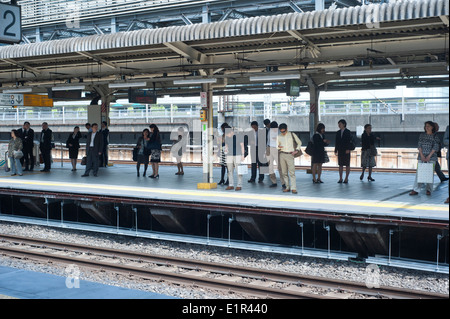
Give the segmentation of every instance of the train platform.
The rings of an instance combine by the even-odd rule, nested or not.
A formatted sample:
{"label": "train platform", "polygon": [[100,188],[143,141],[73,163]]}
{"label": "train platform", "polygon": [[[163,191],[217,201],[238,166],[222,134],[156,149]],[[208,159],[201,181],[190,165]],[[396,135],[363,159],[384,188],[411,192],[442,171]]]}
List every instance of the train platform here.
{"label": "train platform", "polygon": [[[443,203],[448,196],[448,182],[441,183],[436,176],[432,196],[425,195],[425,190],[416,196],[408,195],[414,183],[415,174],[397,173],[374,173],[375,182],[359,181],[360,172],[351,172],[348,184],[337,184],[338,173],[334,171],[324,171],[322,176],[323,184],[312,184],[312,177],[303,170],[296,171],[298,194],[283,193],[280,186],[276,188],[269,188],[270,181],[267,175],[264,183],[248,183],[249,176],[244,176],[244,183],[242,191],[228,191],[222,186],[212,190],[197,190],[197,184],[202,179],[202,169],[198,167],[186,167],[184,176],[175,176],[176,168],[171,166],[160,166],[160,179],[153,179],[146,177],[137,177],[135,166],[122,164],[100,169],[97,177],[80,177],[84,172],[84,167],[80,167],[74,173],[69,166],[53,168],[50,173],[35,171],[31,173],[25,172],[23,176],[12,176],[4,171],[0,172],[0,191],[13,191],[18,193],[22,191],[66,193],[90,196],[125,197],[144,200],[169,201],[208,206],[213,205],[228,205],[263,210],[277,209],[349,216],[353,215],[377,217],[393,217],[399,219],[430,220],[449,222],[449,206]],[[214,174],[216,182],[220,174],[219,169],[215,169]]]}
{"label": "train platform", "polygon": [[84,280],[77,282],[71,278],[36,272],[26,270],[0,266],[0,299],[174,299],[172,297],[150,292],[129,289],[121,287],[107,285]]}

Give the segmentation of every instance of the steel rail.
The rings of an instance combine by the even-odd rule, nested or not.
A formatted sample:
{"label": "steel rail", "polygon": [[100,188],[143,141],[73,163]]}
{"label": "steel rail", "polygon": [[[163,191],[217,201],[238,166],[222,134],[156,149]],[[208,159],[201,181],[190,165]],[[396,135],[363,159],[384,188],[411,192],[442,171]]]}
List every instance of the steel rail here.
{"label": "steel rail", "polygon": [[[237,266],[181,258],[99,247],[42,239],[38,239],[12,235],[0,235],[1,241],[17,245],[27,245],[63,251],[69,250],[85,254],[113,258],[125,258],[141,263],[146,262],[164,266],[169,265],[199,272],[210,272],[219,274],[265,281],[321,288],[327,290],[332,289],[340,292],[361,294],[380,298],[399,299],[447,299],[449,295],[408,289],[389,287],[369,288],[363,283],[345,281],[290,273]],[[312,296],[308,293],[288,291],[271,288],[263,288],[254,286],[252,290],[256,289],[256,294],[267,297],[298,298],[330,298],[330,296]],[[207,286],[229,289],[230,281],[205,278],[195,275],[182,276],[170,274],[169,278],[178,282],[189,283],[195,282]],[[95,265],[113,270],[128,271],[138,274],[143,270],[139,267],[130,267],[123,265],[116,265],[112,266],[108,263],[95,261]],[[166,276],[167,271],[149,271],[145,268],[146,276]],[[240,284],[232,281],[233,288],[243,292],[248,288],[248,284]],[[23,253],[23,249],[7,248],[2,245],[0,251],[7,251],[11,253]],[[34,251],[32,255],[48,259],[54,255]],[[72,260],[58,254],[57,259],[64,262],[78,262],[77,258]],[[92,260],[83,259],[79,263],[90,266]]]}

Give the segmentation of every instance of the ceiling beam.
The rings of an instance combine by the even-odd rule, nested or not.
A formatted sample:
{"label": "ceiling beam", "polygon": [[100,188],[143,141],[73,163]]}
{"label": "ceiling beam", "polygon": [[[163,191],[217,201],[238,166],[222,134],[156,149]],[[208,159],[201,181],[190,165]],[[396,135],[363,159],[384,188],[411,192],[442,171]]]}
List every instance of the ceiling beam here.
{"label": "ceiling beam", "polygon": [[5,62],[12,65],[19,67],[33,73],[37,75],[41,74],[41,73],[38,69],[31,67],[28,65],[24,63],[19,62],[12,59],[1,59],[1,61]]}
{"label": "ceiling beam", "polygon": [[79,54],[93,60],[105,65],[113,69],[119,70],[117,69],[119,69],[116,65],[116,64],[105,60],[95,55],[84,51],[79,51],[81,52],[76,52]]}
{"label": "ceiling beam", "polygon": [[[184,42],[178,41],[179,42],[164,43],[165,46],[171,49],[171,50],[184,57],[194,64],[204,64],[211,63],[210,58],[206,55],[186,44]],[[207,72],[203,69],[200,69],[199,71],[201,75],[206,76]]]}

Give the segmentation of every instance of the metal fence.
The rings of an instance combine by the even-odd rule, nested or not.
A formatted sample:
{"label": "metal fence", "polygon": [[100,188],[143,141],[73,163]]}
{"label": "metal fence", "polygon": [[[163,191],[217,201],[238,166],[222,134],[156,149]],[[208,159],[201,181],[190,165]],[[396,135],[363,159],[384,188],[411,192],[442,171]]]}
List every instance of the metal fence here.
{"label": "metal fence", "polygon": [[[449,114],[449,103],[443,99],[425,100],[387,103],[383,102],[362,102],[338,103],[322,102],[319,109],[321,116],[332,115],[400,114]],[[6,108],[0,109],[0,121],[5,122],[20,123],[24,121],[40,121],[59,120],[62,124],[75,122],[82,123],[87,119],[87,107],[55,107],[51,109],[45,108]],[[198,118],[200,109],[200,105],[180,106],[172,104],[155,105],[129,106],[111,107],[110,116],[111,120],[122,119],[144,119],[165,118],[169,119],[180,118]],[[305,116],[309,115],[309,102],[299,101],[294,103],[276,102],[272,103],[272,112],[273,116],[282,115],[294,115]],[[228,116],[249,116],[253,117],[266,115],[263,102],[235,102],[229,109]],[[216,104],[213,111],[217,114],[218,109]]]}

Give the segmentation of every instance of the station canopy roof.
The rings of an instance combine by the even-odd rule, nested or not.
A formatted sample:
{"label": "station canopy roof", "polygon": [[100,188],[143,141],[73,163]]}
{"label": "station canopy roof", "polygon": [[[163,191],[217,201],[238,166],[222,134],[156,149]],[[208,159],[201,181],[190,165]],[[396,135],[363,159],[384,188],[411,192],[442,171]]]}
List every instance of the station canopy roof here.
{"label": "station canopy roof", "polygon": [[155,89],[158,95],[198,95],[201,88],[201,82],[208,78],[213,84],[214,94],[221,95],[253,93],[278,93],[286,91],[285,80],[299,78],[302,91],[312,84],[323,90],[384,89],[402,85],[413,87],[436,86],[448,86],[449,40],[449,0],[403,0],[384,3],[309,12],[226,20],[219,22],[141,30],[0,47],[0,82],[4,91],[13,87],[31,87],[33,92],[42,93],[53,86],[66,86],[83,85],[88,90],[97,90],[111,83],[119,84],[112,90],[119,96],[127,91],[127,84]]}

